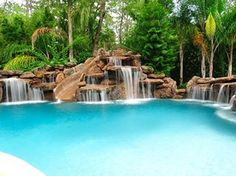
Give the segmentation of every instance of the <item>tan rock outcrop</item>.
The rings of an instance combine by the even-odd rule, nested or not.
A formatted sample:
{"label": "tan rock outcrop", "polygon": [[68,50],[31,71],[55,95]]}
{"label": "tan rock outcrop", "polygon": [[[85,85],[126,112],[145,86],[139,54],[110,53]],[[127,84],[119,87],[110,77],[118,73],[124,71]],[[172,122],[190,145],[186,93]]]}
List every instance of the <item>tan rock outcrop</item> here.
{"label": "tan rock outcrop", "polygon": [[56,77],[55,81],[57,85],[58,84],[61,83],[65,78],[65,77],[64,73],[60,72]]}
{"label": "tan rock outcrop", "polygon": [[170,78],[164,78],[163,81],[164,79],[164,84],[161,85],[157,87],[158,88],[154,90],[154,97],[157,98],[172,98],[176,96],[177,88],[176,83],[177,82]]}
{"label": "tan rock outcrop", "polygon": [[143,73],[147,74],[151,74],[154,73],[154,69],[148,66],[143,66],[145,65],[141,66]]}
{"label": "tan rock outcrop", "polygon": [[146,84],[151,84],[160,85],[164,83],[164,80],[160,79],[146,79],[142,82]]}
{"label": "tan rock outcrop", "polygon": [[20,77],[20,78],[25,79],[31,79],[36,77],[35,74],[34,74],[31,72],[27,72],[23,73]]}
{"label": "tan rock outcrop", "polygon": [[192,77],[192,78],[187,84],[187,89],[191,88],[192,86],[197,85],[197,81],[201,78],[197,76],[196,76]]}

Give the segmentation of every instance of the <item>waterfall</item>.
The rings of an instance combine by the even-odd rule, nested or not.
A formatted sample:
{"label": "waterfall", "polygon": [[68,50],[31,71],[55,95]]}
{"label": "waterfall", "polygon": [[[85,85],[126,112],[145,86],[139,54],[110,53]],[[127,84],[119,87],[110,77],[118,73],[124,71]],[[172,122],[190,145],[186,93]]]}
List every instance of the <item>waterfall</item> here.
{"label": "waterfall", "polygon": [[89,76],[87,76],[86,83],[89,84],[93,84],[91,85],[98,84],[98,78]]}
{"label": "waterfall", "polygon": [[191,99],[205,100],[209,100],[210,95],[209,94],[208,87],[194,86],[192,87],[188,90],[188,98]]}
{"label": "waterfall", "polygon": [[191,87],[188,91],[188,98],[193,99],[204,100],[208,100],[215,101],[220,104],[223,103],[231,105],[233,101],[236,96],[236,83],[223,83],[225,84],[221,84],[217,92],[217,87],[213,87],[217,85],[218,84],[213,84],[209,87],[211,88],[199,86],[198,85],[196,86]]}
{"label": "waterfall", "polygon": [[217,98],[217,102],[222,103],[230,103],[230,101],[232,97],[233,96],[234,96],[236,92],[235,88],[236,89],[235,87],[231,88],[230,86],[232,85],[236,85],[236,83],[224,83],[226,84],[222,84],[219,91]]}
{"label": "waterfall", "polygon": [[224,91],[226,85],[229,85],[227,84],[222,84],[219,91],[217,98],[217,102],[225,102],[225,100],[226,94],[224,93],[226,93],[225,90]]}
{"label": "waterfall", "polygon": [[44,99],[43,91],[39,90],[41,89],[31,88],[31,87],[28,83],[22,80],[15,78],[11,78],[7,79],[2,80],[5,84],[5,92],[6,102],[12,102],[31,101],[40,101]]}
{"label": "waterfall", "polygon": [[102,91],[94,90],[86,90],[86,92],[81,94],[82,95],[81,98],[82,98],[81,101],[88,102],[104,102],[108,101],[108,95],[106,91],[107,90],[100,90]]}
{"label": "waterfall", "polygon": [[125,88],[126,95],[126,99],[133,99],[138,98],[139,88],[140,72],[141,71],[134,71],[133,72],[132,67],[121,67],[122,74]]}
{"label": "waterfall", "polygon": [[230,100],[229,105],[230,103],[230,107],[232,107],[235,99],[236,97],[236,95],[233,95]]}
{"label": "waterfall", "polygon": [[214,85],[213,83],[210,87],[210,88],[209,92],[210,90],[209,96],[209,100],[213,101],[214,99]]}
{"label": "waterfall", "polygon": [[146,87],[143,81],[141,84],[141,88],[142,98],[146,99],[145,98],[151,99],[149,98],[153,98],[152,91],[152,87],[151,83],[146,83]]}
{"label": "waterfall", "polygon": [[116,57],[110,57],[109,60],[110,64],[111,63],[116,67],[121,67],[122,65],[122,60]]}

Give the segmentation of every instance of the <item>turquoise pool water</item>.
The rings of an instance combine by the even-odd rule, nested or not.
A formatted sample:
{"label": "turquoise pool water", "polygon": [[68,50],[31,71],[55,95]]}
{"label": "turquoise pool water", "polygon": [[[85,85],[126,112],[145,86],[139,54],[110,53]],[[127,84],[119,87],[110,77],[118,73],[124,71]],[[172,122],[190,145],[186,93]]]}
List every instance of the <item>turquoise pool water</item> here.
{"label": "turquoise pool water", "polygon": [[73,103],[51,104],[50,103],[9,106],[0,105],[0,151],[9,153],[23,159],[42,171],[49,176],[232,176],[236,174],[236,124],[219,117],[218,114],[229,116],[233,119],[236,115],[230,112],[207,106],[201,103],[163,100],[156,100],[148,102],[144,102],[140,104],[127,104],[119,103],[100,105],[93,105]]}

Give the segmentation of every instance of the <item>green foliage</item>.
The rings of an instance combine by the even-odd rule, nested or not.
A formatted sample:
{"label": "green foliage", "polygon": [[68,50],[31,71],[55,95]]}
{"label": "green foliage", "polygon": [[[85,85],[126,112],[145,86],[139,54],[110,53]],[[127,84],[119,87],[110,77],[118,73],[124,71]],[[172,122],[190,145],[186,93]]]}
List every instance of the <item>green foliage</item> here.
{"label": "green foliage", "polygon": [[[193,75],[200,75],[201,54],[201,50],[197,47],[193,45],[192,26],[197,27],[201,35],[202,47],[204,43],[204,50],[209,54],[210,45],[205,31],[207,16],[211,11],[214,18],[217,30],[214,35],[215,46],[220,43],[219,47],[216,51],[214,62],[214,76],[221,76],[226,75],[228,62],[229,48],[233,45],[235,57],[236,29],[236,8],[235,3],[226,7],[226,0],[178,0],[178,6],[174,7],[175,4],[173,0],[107,0],[106,12],[98,46],[108,50],[115,48],[119,39],[119,44],[142,54],[142,60],[143,64],[153,67],[156,72],[164,72],[171,75],[176,81],[178,79],[179,69],[179,65],[177,49],[177,44],[181,42],[184,47],[184,81],[188,81]],[[99,4],[100,0],[37,0],[32,7],[32,14],[30,15],[26,12],[26,8],[10,1],[4,7],[0,5],[0,68],[10,63],[13,65],[21,65],[16,58],[25,56],[35,58],[35,62],[33,62],[23,69],[27,70],[48,65],[53,66],[59,64],[64,64],[68,62],[68,50],[73,46],[75,60],[79,63],[83,62],[92,55],[92,43],[94,39],[99,21]],[[63,29],[67,34],[68,30],[68,16],[67,12],[69,5],[72,10],[73,38],[74,42],[70,47],[68,44],[68,39],[60,37],[51,33],[39,36],[36,41],[34,50],[31,49],[31,36],[36,29],[40,28]],[[235,62],[232,70],[236,71]],[[209,59],[206,55],[206,61]]]}
{"label": "green foliage", "polygon": [[183,83],[178,86],[178,89],[185,89],[187,86],[187,82]]}
{"label": "green foliage", "polygon": [[158,72],[163,72],[169,75],[171,71],[175,66],[175,62],[177,54],[177,39],[176,35],[171,26],[169,18],[167,9],[160,4],[156,2],[150,2],[145,5],[140,13],[137,17],[137,23],[136,25],[127,38],[125,43],[127,47],[133,50],[142,54],[143,60],[142,60],[144,64],[151,66]]}
{"label": "green foliage", "polygon": [[214,18],[211,13],[210,13],[207,19],[206,24],[206,33],[208,37],[212,39],[214,37],[216,30],[216,23]]}
{"label": "green foliage", "polygon": [[18,70],[25,71],[32,70],[33,68],[37,67],[38,62],[37,61],[35,57],[24,55],[20,55],[11,60],[4,66],[4,70],[16,70],[20,71]]}
{"label": "green foliage", "polygon": [[87,58],[92,56],[91,43],[88,36],[84,36],[80,35],[79,36],[78,35],[74,41],[74,42],[73,46],[76,58],[75,58],[77,62],[77,63],[81,63],[85,61]]}
{"label": "green foliage", "polygon": [[23,44],[19,44],[13,43],[12,44],[8,44],[2,51],[1,53],[0,51],[0,55],[1,61],[0,59],[0,64],[3,64],[7,62],[11,59],[15,57],[17,54],[21,53],[21,51],[29,49],[31,49],[31,46]]}

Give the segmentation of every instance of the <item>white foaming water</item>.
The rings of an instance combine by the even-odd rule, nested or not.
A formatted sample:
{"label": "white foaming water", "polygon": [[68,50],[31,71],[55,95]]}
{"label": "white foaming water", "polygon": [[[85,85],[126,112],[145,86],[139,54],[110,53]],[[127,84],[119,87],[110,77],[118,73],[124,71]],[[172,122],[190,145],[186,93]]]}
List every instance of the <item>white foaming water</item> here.
{"label": "white foaming water", "polygon": [[113,64],[115,67],[119,67],[122,66],[122,60],[116,57],[110,57],[109,60],[109,62]]}
{"label": "white foaming water", "polygon": [[236,117],[234,112],[233,114],[230,110],[229,112],[228,109],[224,109],[226,110],[218,110],[216,111],[216,115],[221,118],[227,120],[231,122],[236,123]]}
{"label": "white foaming water", "polygon": [[42,91],[39,89],[33,88],[26,82],[22,80],[15,78],[8,78],[10,79],[5,79],[3,80],[5,84],[5,89],[6,95],[5,93],[6,101],[7,103],[12,102],[32,101],[42,101],[44,98],[43,91]]}
{"label": "white foaming water", "polygon": [[[235,85],[235,83],[224,83],[226,84],[222,84],[219,89],[218,92],[219,93],[215,92],[213,83],[208,89],[208,87],[194,86],[188,90],[188,98],[192,100],[213,101],[214,105],[213,103],[212,106],[224,108],[222,109],[230,109],[230,107],[232,107],[235,96],[236,91],[234,87],[231,87],[231,85]],[[218,96],[214,96],[215,93]],[[214,103],[214,100],[216,100],[216,103]]]}
{"label": "white foaming water", "polygon": [[209,98],[209,94],[208,89],[207,87],[196,86],[194,86],[189,89],[191,90],[188,90],[188,98],[191,99],[206,100],[210,99]]}
{"label": "white foaming water", "polygon": [[98,79],[95,77],[88,76],[86,80],[86,83],[89,84],[94,84],[92,85],[97,84],[98,84]]}
{"label": "white foaming water", "polygon": [[86,92],[84,93],[82,93],[82,101],[87,102],[100,102],[98,101],[104,102],[108,101],[108,96],[106,90],[96,91],[98,90],[86,90]]}
{"label": "white foaming water", "polygon": [[138,98],[139,87],[140,73],[139,71],[132,71],[132,67],[121,67],[122,74],[124,82],[125,89],[126,93],[126,99],[134,99]]}

